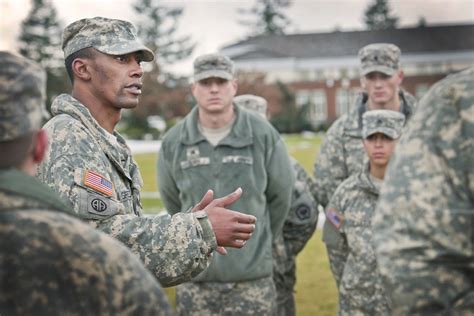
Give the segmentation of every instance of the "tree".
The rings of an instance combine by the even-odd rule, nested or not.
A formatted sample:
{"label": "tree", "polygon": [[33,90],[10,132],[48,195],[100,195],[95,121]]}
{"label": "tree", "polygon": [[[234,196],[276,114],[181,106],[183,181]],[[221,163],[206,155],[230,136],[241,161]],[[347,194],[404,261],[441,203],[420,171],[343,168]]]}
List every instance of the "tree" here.
{"label": "tree", "polygon": [[154,51],[156,57],[155,62],[156,67],[161,71],[164,66],[186,58],[190,56],[194,49],[196,44],[192,41],[190,36],[178,36],[177,31],[179,21],[184,9],[175,7],[173,8],[164,6],[160,4],[160,0],[137,0],[133,7],[139,17],[136,24],[138,30],[138,34],[148,47]]}
{"label": "tree", "polygon": [[387,0],[374,0],[376,1],[368,6],[364,13],[364,20],[366,25],[369,30],[377,30],[388,29],[397,27],[399,18],[390,14],[390,8]]}
{"label": "tree", "polygon": [[56,10],[50,0],[32,0],[32,7],[28,15],[22,23],[19,39],[19,50],[20,54],[39,63],[46,71],[47,75],[47,102],[48,108],[53,98],[60,93],[65,92],[70,88],[65,69],[61,47],[62,29],[62,24],[58,19]]}
{"label": "tree", "polygon": [[249,9],[239,9],[239,14],[254,16],[250,19],[239,20],[239,24],[247,26],[251,29],[250,34],[251,36],[264,35],[285,34],[288,27],[292,24],[290,20],[282,11],[291,5],[291,0],[257,0],[253,8]]}

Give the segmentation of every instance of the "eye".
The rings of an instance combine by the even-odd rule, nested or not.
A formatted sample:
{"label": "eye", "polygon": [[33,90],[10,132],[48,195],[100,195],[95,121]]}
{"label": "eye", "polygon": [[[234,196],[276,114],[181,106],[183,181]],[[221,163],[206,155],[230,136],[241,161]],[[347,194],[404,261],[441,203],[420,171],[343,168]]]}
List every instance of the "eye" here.
{"label": "eye", "polygon": [[122,62],[126,62],[128,60],[128,56],[126,55],[118,55],[114,57],[117,61]]}

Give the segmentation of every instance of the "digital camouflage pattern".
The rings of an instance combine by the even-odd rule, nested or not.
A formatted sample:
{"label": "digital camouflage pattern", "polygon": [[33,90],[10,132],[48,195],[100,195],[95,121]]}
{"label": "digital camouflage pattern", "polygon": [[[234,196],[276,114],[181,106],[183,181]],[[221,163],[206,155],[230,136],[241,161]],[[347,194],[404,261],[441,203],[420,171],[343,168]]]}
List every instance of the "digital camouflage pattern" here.
{"label": "digital camouflage pattern", "polygon": [[368,111],[363,114],[363,121],[362,136],[365,140],[369,136],[378,133],[382,133],[389,137],[393,139],[397,139],[400,137],[405,121],[405,116],[398,112],[387,110],[371,110],[373,111]]}
{"label": "digital camouflage pattern", "polygon": [[41,127],[43,113],[44,109],[45,93],[44,87],[46,79],[46,75],[39,65],[27,59],[5,51],[0,51],[0,142],[13,140],[31,131]]}
{"label": "digital camouflage pattern", "polygon": [[31,177],[16,169],[1,169],[0,174],[0,281],[0,314],[7,315],[171,315],[171,310],[165,294],[156,280],[130,251],[121,244],[69,215],[63,202],[48,188]]}
{"label": "digital camouflage pattern", "polygon": [[374,242],[381,274],[392,301],[394,315],[472,315],[474,308],[474,122],[474,67],[460,73],[450,76],[433,86],[420,102],[414,115],[404,131],[388,169],[384,186],[374,220]]}
{"label": "digital camouflage pattern", "polygon": [[[86,107],[69,95],[63,93],[54,100],[51,109],[54,116],[44,127],[50,139],[50,147],[43,162],[38,169],[38,178],[56,191],[62,198],[71,202],[74,210],[80,218],[90,221],[95,227],[118,239],[139,255],[147,268],[166,286],[173,285],[191,279],[207,267],[211,259],[211,253],[218,246],[210,222],[206,217],[197,219],[194,214],[183,213],[173,216],[157,216],[143,217],[140,196],[142,181],[139,170],[124,139],[115,131],[113,136],[99,126]],[[95,179],[99,184],[89,183]]]}
{"label": "digital camouflage pattern", "polygon": [[272,316],[275,314],[275,286],[271,277],[268,277],[248,282],[234,282],[230,283],[222,282],[197,282],[181,284],[177,286],[176,294],[178,314],[184,316],[193,315],[198,316],[203,315],[218,316],[222,315],[231,316],[253,315]]}
{"label": "digital camouflage pattern", "polygon": [[395,45],[386,43],[373,43],[375,44],[370,44],[364,47],[359,51],[358,56],[360,61],[360,65],[361,75],[363,76],[371,72],[380,72],[385,74],[391,77],[400,67],[400,61],[399,61],[401,53],[399,48]]}
{"label": "digital camouflage pattern", "polygon": [[233,79],[234,73],[234,65],[233,61],[226,56],[219,54],[208,54],[197,57],[194,62],[194,74],[193,78],[194,82],[213,77],[216,77],[224,79],[229,80]]}
{"label": "digital camouflage pattern", "polygon": [[[367,110],[367,103],[368,97],[366,93],[361,93],[358,97],[354,106],[350,112],[337,119],[332,125],[326,134],[314,166],[314,171],[315,185],[313,189],[313,194],[322,206],[326,207],[332,195],[340,183],[351,175],[360,172],[367,161],[362,141],[362,116]],[[401,113],[409,120],[413,112],[416,101],[414,97],[405,92],[400,91]]]}
{"label": "digital camouflage pattern", "polygon": [[264,98],[254,95],[248,94],[244,94],[246,95],[241,95],[234,97],[233,101],[236,105],[241,107],[247,110],[257,114],[266,119],[267,102]]}
{"label": "digital camouflage pattern", "polygon": [[130,22],[126,21],[101,17],[96,17],[78,20],[70,24],[64,29],[63,36],[62,47],[65,59],[72,54],[84,48],[92,47],[103,53],[111,55],[121,55],[141,51],[143,54],[143,61],[151,61],[155,58],[153,52],[141,43],[136,34],[135,28]]}
{"label": "digital camouflage pattern", "polygon": [[318,219],[318,205],[311,193],[312,180],[304,169],[295,159],[291,158],[292,166],[296,176],[293,192],[290,210],[283,227],[282,233],[273,243],[273,279],[276,287],[277,295],[277,311],[278,315],[286,316],[295,315],[294,288],[296,281],[296,257],[301,251],[312,236],[316,228]]}
{"label": "digital camouflage pattern", "polygon": [[[372,243],[372,231],[371,224],[374,214],[381,184],[381,180],[374,179],[369,173],[368,166],[365,170],[348,178],[339,186],[331,199],[327,208],[327,219],[323,231],[323,239],[327,246],[330,266],[339,290],[339,315],[390,315],[390,310],[377,268],[375,253]],[[343,224],[337,225],[331,220],[331,212],[336,213]]]}

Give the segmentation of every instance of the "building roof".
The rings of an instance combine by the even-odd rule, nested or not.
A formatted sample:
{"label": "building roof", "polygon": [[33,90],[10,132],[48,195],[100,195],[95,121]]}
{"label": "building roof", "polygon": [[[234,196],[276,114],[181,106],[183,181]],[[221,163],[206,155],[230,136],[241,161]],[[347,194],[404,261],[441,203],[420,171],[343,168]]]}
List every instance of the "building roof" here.
{"label": "building roof", "polygon": [[332,58],[356,56],[360,48],[370,43],[385,42],[393,43],[401,48],[402,55],[411,54],[416,55],[449,52],[466,52],[474,51],[474,25],[469,23],[464,25],[450,25],[428,26],[370,31],[336,31],[328,33],[314,33],[260,36],[250,38],[222,48],[221,52],[227,55],[237,62],[241,61],[270,58],[275,59],[281,58],[286,59],[290,58],[295,59]]}

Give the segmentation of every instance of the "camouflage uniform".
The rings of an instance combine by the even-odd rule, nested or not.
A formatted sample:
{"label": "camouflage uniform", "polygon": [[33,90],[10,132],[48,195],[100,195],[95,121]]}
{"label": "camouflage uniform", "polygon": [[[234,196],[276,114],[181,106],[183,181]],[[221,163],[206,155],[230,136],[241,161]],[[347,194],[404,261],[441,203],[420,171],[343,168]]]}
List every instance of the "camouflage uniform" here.
{"label": "camouflage uniform", "polygon": [[[296,176],[295,186],[294,186],[290,211],[284,223],[282,234],[277,237],[273,243],[273,280],[275,284],[277,293],[277,314],[286,316],[295,315],[294,288],[296,281],[296,257],[312,236],[317,225],[318,215],[318,205],[311,193],[313,180],[308,175],[301,165],[294,159],[290,157],[291,162]],[[234,98],[234,103],[239,106],[251,112],[258,114],[266,119],[266,100],[260,97],[252,95],[241,95]]]}
{"label": "camouflage uniform", "polygon": [[[138,168],[125,141],[118,133],[110,134],[98,124],[86,107],[70,95],[62,94],[54,100],[51,110],[54,117],[44,126],[50,138],[51,146],[43,162],[38,169],[38,179],[52,187],[63,198],[71,202],[74,210],[81,218],[90,221],[95,227],[120,240],[142,259],[148,269],[166,286],[173,285],[190,279],[198,274],[208,266],[212,252],[217,246],[214,233],[207,217],[184,213],[172,217],[168,216],[143,217],[140,196],[142,181]],[[96,49],[115,54],[141,50],[146,59],[150,58],[148,49],[143,48],[135,37],[132,24],[124,21],[101,18],[78,20],[65,28],[63,46],[65,57],[86,45],[91,45]]]}
{"label": "camouflage uniform", "polygon": [[[171,310],[163,291],[155,279],[129,250],[116,241],[72,217],[68,206],[48,188],[20,170],[12,168],[2,168],[0,175],[0,314],[5,315],[171,315]],[[36,65],[23,58],[4,52],[0,52],[0,145],[16,141],[22,136],[40,129],[45,79],[44,72]]]}
{"label": "camouflage uniform", "polygon": [[392,302],[394,315],[472,315],[474,310],[474,165],[474,67],[457,74],[450,76],[433,86],[421,101],[413,117],[405,130],[387,171],[386,180],[374,220],[374,242],[381,275]]}
{"label": "camouflage uniform", "polygon": [[[351,176],[340,185],[331,199],[326,211],[328,225],[324,226],[325,241],[328,247],[330,266],[339,289],[339,315],[389,315],[390,311],[387,299],[385,295],[377,269],[375,254],[372,244],[372,231],[371,224],[379,194],[382,180],[376,179],[370,175],[368,164],[365,170]],[[381,132],[394,139],[398,138],[404,123],[404,118],[402,114],[393,111],[381,110],[375,110],[366,113],[363,117],[364,124],[363,133],[364,138],[374,133]]]}
{"label": "camouflage uniform", "polygon": [[[349,113],[345,114],[336,120],[327,132],[314,166],[315,185],[313,189],[313,193],[320,204],[324,207],[326,207],[332,195],[340,183],[351,175],[359,172],[363,170],[365,153],[363,148],[361,135],[362,125],[362,115],[368,110],[368,95],[365,93],[360,93],[355,102],[355,104]],[[371,44],[361,49],[359,56],[361,63],[361,73],[364,74],[374,71],[379,71],[390,75],[395,70],[399,68],[398,61],[400,52],[396,46],[389,44]],[[399,95],[401,103],[400,112],[404,114],[408,120],[411,116],[416,102],[415,98],[406,92],[400,91]]]}
{"label": "camouflage uniform", "polygon": [[[198,129],[199,105],[189,113],[185,119],[168,131],[163,140],[158,159],[158,180],[162,199],[168,210],[178,211],[189,207],[199,201],[199,195],[211,188],[217,196],[224,195],[241,186],[243,190],[243,197],[233,204],[234,209],[257,217],[256,229],[244,248],[236,250],[230,248],[226,256],[214,256],[213,261],[207,270],[194,279],[192,283],[183,284],[177,287],[177,306],[180,313],[186,315],[193,314],[220,315],[226,313],[237,315],[247,314],[266,315],[273,313],[276,296],[275,289],[272,279],[272,240],[280,233],[289,209],[294,177],[284,143],[276,130],[267,122],[235,106],[235,119],[229,134],[214,147]],[[198,57],[194,63],[195,81],[213,77],[217,77],[228,80],[234,76],[232,62],[225,56],[212,54]]]}

